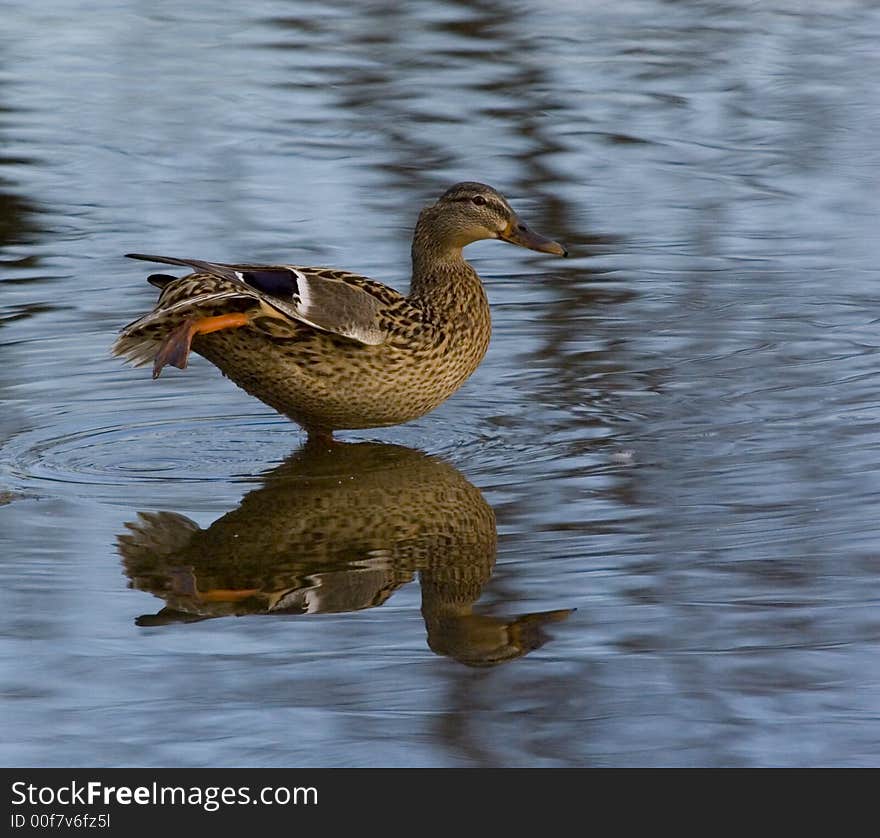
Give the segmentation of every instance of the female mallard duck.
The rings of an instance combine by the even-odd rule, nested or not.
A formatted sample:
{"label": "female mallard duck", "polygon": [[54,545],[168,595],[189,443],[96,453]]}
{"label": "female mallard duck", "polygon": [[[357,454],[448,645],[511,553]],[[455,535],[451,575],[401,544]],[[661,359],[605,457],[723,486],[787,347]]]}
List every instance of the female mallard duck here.
{"label": "female mallard duck", "polygon": [[466,182],[455,185],[419,214],[412,245],[412,278],[409,296],[362,276],[335,269],[286,265],[239,265],[129,253],[131,258],[190,267],[194,272],[180,278],[158,274],[148,277],[161,291],[155,310],[125,327],[112,350],[137,365],[153,362],[153,378],[168,364],[185,369],[190,349],[207,358],[240,387],[301,425],[312,439],[330,439],[334,430],[394,425],[419,417],[442,403],[473,373],[487,350],[491,328],[488,302],[479,277],[462,255],[462,247],[481,239],[499,239],[547,254],[568,255],[564,247],[526,228],[501,194],[485,184]]}

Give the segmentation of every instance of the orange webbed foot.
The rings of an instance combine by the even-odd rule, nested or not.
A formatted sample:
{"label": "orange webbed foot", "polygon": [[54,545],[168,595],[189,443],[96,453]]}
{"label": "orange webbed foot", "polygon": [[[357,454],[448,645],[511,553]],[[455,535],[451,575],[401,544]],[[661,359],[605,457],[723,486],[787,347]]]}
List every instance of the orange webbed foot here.
{"label": "orange webbed foot", "polygon": [[250,316],[244,313],[227,314],[186,321],[170,332],[163,342],[155,357],[152,378],[157,379],[165,365],[171,365],[181,369],[186,368],[193,338],[198,334],[206,334],[224,329],[241,327],[250,324]]}

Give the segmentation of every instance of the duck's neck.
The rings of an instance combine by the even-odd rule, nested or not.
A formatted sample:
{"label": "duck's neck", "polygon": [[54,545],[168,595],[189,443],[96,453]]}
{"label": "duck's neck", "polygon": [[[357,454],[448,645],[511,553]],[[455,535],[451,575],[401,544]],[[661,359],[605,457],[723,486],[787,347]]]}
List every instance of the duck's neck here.
{"label": "duck's neck", "polygon": [[441,243],[417,227],[412,248],[412,275],[409,298],[413,301],[426,304],[436,311],[445,313],[447,316],[488,311],[488,301],[479,276],[462,255],[462,248]]}

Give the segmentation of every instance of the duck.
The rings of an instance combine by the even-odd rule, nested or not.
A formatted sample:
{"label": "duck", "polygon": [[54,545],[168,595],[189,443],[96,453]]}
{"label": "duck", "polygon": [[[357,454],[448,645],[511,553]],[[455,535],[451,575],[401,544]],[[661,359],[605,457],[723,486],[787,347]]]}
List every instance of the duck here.
{"label": "duck", "polygon": [[413,234],[411,284],[406,295],[380,282],[342,269],[284,264],[234,264],[138,253],[125,254],[128,258],[188,268],[187,275],[150,274],[148,281],[161,290],[154,310],[123,327],[111,351],[136,366],[152,363],[155,380],[167,365],[185,370],[191,351],[203,356],[239,387],[303,427],[310,442],[332,442],[335,431],[389,426],[411,421],[431,411],[455,393],[480,364],[488,348],[491,332],[490,308],[482,280],[461,253],[464,247],[479,240],[495,239],[546,254],[568,256],[565,246],[528,228],[499,191],[481,182],[458,182],[420,212]]}

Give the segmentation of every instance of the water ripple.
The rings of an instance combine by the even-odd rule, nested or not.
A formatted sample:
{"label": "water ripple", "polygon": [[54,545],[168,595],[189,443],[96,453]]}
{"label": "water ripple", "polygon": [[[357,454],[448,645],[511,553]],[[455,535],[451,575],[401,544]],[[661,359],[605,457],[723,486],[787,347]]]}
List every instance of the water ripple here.
{"label": "water ripple", "polygon": [[[138,483],[158,481],[191,483],[251,476],[282,457],[297,438],[290,426],[265,421],[211,417],[179,418],[106,425],[53,435],[53,428],[39,428],[14,435],[4,447],[4,467],[13,485],[20,483],[39,487],[40,483],[65,484],[74,493],[79,486],[89,486],[91,495],[96,487],[116,488]],[[60,491],[55,484],[52,491]]]}

